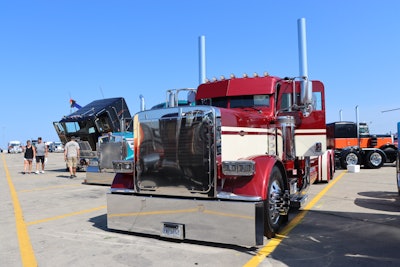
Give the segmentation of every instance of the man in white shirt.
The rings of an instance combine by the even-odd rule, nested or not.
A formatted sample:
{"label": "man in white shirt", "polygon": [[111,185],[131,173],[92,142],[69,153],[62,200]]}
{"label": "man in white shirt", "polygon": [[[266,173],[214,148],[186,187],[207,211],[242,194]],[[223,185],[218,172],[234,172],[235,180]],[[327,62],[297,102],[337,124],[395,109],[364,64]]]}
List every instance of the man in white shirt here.
{"label": "man in white shirt", "polygon": [[77,165],[80,155],[80,149],[79,144],[75,141],[75,137],[72,137],[70,141],[66,143],[64,150],[64,158],[67,163],[69,170],[71,179],[75,177],[76,177],[76,173]]}

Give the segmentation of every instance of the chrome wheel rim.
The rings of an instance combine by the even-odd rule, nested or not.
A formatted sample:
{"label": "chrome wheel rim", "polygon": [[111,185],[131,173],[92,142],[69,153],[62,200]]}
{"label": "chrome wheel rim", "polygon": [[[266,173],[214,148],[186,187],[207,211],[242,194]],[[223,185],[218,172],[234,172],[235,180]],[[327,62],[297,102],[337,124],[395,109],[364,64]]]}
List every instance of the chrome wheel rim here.
{"label": "chrome wheel rim", "polygon": [[349,153],[346,157],[346,163],[349,165],[356,165],[358,162],[358,158],[356,154],[354,153]]}
{"label": "chrome wheel rim", "polygon": [[382,161],[382,157],[379,153],[375,152],[371,154],[370,159],[371,164],[375,165],[373,166],[378,166],[380,165]]}
{"label": "chrome wheel rim", "polygon": [[272,224],[274,224],[278,223],[280,216],[278,204],[279,203],[282,196],[282,189],[280,185],[277,181],[273,181],[270,187],[269,198],[269,216]]}

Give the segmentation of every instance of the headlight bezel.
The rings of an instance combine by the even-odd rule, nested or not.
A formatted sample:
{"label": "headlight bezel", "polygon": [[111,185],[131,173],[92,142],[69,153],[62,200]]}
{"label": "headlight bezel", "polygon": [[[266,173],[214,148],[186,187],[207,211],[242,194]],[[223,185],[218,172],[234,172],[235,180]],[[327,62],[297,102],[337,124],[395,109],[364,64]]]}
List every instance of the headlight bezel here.
{"label": "headlight bezel", "polygon": [[119,173],[133,173],[134,167],[134,162],[131,160],[120,160],[116,161],[112,161],[113,167],[114,172]]}
{"label": "headlight bezel", "polygon": [[223,161],[222,164],[222,173],[227,176],[250,176],[254,175],[255,171],[255,162],[251,160],[240,160],[236,161]]}

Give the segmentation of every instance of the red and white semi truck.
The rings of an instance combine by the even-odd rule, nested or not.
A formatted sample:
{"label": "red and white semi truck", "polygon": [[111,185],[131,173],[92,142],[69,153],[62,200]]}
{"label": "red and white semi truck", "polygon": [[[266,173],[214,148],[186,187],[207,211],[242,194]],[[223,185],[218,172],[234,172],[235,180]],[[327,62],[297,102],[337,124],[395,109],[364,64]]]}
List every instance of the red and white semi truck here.
{"label": "red and white semi truck", "polygon": [[224,79],[200,84],[197,89],[195,106],[181,106],[142,111],[134,114],[134,161],[114,161],[116,174],[107,197],[107,226],[111,229],[156,235],[168,238],[196,240],[249,246],[262,245],[265,236],[271,239],[288,219],[288,214],[291,207],[297,208],[305,201],[310,184],[319,181],[329,181],[334,175],[334,152],[326,149],[326,128],[324,86],[320,81],[311,81],[302,75],[298,78],[280,78],[266,74],[262,76]]}

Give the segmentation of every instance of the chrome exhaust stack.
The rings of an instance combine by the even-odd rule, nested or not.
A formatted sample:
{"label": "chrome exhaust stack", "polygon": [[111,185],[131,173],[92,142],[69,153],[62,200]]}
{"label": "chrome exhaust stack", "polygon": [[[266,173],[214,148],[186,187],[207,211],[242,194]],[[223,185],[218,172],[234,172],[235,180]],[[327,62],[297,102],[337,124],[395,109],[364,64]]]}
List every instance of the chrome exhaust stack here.
{"label": "chrome exhaust stack", "polygon": [[299,59],[299,75],[302,79],[301,84],[301,106],[304,106],[303,112],[304,116],[308,116],[312,111],[313,104],[312,97],[312,84],[309,82],[308,75],[307,48],[306,45],[306,27],[304,18],[300,18],[298,21],[298,37]]}

